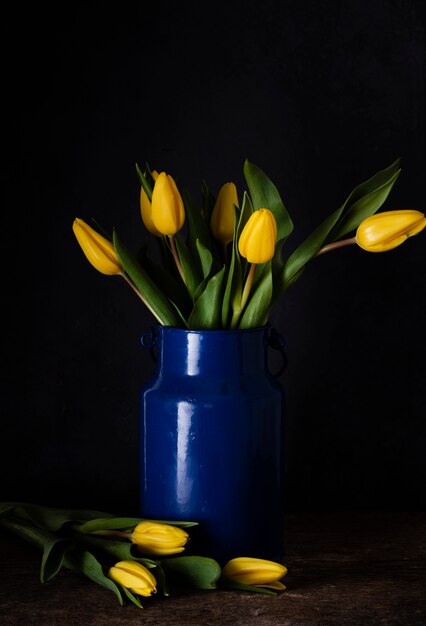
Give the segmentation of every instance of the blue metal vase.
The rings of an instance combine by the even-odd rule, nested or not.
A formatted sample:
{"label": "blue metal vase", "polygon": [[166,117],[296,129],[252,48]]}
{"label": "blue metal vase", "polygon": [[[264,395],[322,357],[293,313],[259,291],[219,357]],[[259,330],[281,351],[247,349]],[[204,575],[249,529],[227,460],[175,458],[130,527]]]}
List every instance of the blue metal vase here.
{"label": "blue metal vase", "polygon": [[141,388],[140,405],[140,514],[149,519],[198,521],[199,525],[190,529],[191,538],[184,553],[213,557],[222,565],[229,559],[238,556],[248,556],[280,561],[284,553],[284,496],[283,492],[284,454],[284,389],[268,369],[268,346],[280,348],[284,357],[282,338],[268,327],[243,330],[220,330],[190,331],[163,326],[159,326],[142,338],[143,345],[155,348],[157,363],[155,375]]}

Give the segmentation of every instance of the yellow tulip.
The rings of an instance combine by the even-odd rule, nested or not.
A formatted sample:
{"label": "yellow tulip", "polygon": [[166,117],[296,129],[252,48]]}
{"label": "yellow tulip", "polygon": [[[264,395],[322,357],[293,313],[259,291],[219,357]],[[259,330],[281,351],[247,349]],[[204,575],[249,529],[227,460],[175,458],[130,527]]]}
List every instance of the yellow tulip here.
{"label": "yellow tulip", "polygon": [[270,260],[274,256],[277,231],[277,227],[275,218],[272,212],[264,207],[252,213],[245,225],[239,239],[238,246],[241,256],[245,257],[251,263],[255,264],[264,263]]}
{"label": "yellow tulip", "polygon": [[[143,187],[141,185],[140,196],[140,207],[142,220],[145,226],[150,233],[161,238],[162,234],[155,226],[152,219],[152,207],[151,202],[148,197]],[[152,176],[155,182],[158,177],[158,172],[153,169]]]}
{"label": "yellow tulip", "polygon": [[169,524],[147,521],[141,521],[135,528],[131,536],[132,542],[136,544],[139,550],[145,554],[155,556],[155,555],[164,556],[179,553],[183,551],[189,537],[187,533],[181,528]]}
{"label": "yellow tulip", "polygon": [[418,233],[426,227],[426,219],[424,214],[416,210],[396,210],[385,212],[377,213],[365,219],[358,227],[356,234],[356,242],[362,249],[372,252],[382,252],[390,250],[400,245],[408,238]]}
{"label": "yellow tulip", "polygon": [[156,228],[161,234],[170,236],[176,234],[183,226],[185,219],[185,213],[183,200],[172,177],[164,172],[160,172],[155,182],[152,195],[151,215],[153,223]]}
{"label": "yellow tulip", "polygon": [[234,226],[235,218],[234,205],[239,207],[236,187],[234,183],[228,182],[221,187],[218,193],[211,217],[210,224],[212,233],[216,240],[225,245],[232,241],[234,234]]}
{"label": "yellow tulip", "polygon": [[157,581],[151,572],[144,566],[134,561],[126,560],[117,563],[109,569],[108,574],[109,578],[125,587],[135,594],[147,597],[156,592],[156,587]]}
{"label": "yellow tulip", "polygon": [[75,218],[72,228],[77,240],[89,262],[100,272],[107,275],[115,275],[122,274],[123,269],[117,257],[113,246],[111,242],[96,231],[80,218]]}
{"label": "yellow tulip", "polygon": [[286,587],[279,581],[287,574],[287,567],[273,561],[258,558],[244,557],[238,557],[228,561],[222,570],[222,574],[227,578],[235,582],[248,585],[271,588],[277,590],[282,590]]}

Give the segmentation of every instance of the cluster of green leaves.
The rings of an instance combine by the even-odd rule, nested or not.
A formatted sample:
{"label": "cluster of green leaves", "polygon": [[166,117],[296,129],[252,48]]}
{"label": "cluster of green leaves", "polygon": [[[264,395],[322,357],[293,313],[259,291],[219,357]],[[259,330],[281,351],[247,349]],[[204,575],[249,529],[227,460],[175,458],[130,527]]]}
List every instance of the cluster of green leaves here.
{"label": "cluster of green leaves", "polygon": [[[212,558],[195,555],[152,558],[143,557],[134,544],[102,533],[117,530],[131,532],[138,523],[145,519],[137,517],[124,517],[105,512],[92,510],[55,508],[24,502],[0,502],[0,527],[13,533],[42,551],[40,571],[40,581],[43,583],[51,580],[64,568],[83,575],[115,594],[120,605],[131,603],[142,609],[141,598],[107,576],[109,568],[119,561],[130,560],[140,563],[152,572],[157,581],[157,589],[163,596],[169,596],[172,583],[196,589],[238,589],[261,593],[274,593],[267,589],[235,583],[223,577],[219,563]],[[178,526],[187,529],[199,523],[192,521],[150,520]]]}
{"label": "cluster of green leaves", "polygon": [[[128,250],[114,231],[113,238],[115,249],[125,271],[136,286],[148,307],[162,325],[191,329],[208,329],[251,328],[266,325],[274,303],[299,279],[305,267],[316,255],[323,246],[339,240],[356,229],[363,220],[376,212],[383,205],[400,172],[399,159],[353,189],[343,204],[326,218],[291,254],[285,257],[285,243],[293,231],[293,222],[275,185],[259,167],[246,159],[243,170],[247,185],[240,208],[234,206],[235,216],[234,237],[225,254],[223,249],[214,238],[210,229],[210,219],[216,198],[204,182],[201,189],[202,207],[198,206],[186,189],[180,189],[187,218],[185,232],[180,232],[174,237],[185,280],[184,285],[174,266],[167,236],[162,239],[150,235],[137,255]],[[255,279],[247,302],[241,311],[241,297],[249,269],[247,261],[239,254],[238,241],[245,224],[253,212],[261,208],[268,208],[274,215],[277,225],[277,240],[273,259],[256,267]],[[139,181],[151,201],[154,181],[150,168],[147,164],[144,172],[137,166]],[[160,245],[160,255],[152,254],[151,245],[153,239]]]}

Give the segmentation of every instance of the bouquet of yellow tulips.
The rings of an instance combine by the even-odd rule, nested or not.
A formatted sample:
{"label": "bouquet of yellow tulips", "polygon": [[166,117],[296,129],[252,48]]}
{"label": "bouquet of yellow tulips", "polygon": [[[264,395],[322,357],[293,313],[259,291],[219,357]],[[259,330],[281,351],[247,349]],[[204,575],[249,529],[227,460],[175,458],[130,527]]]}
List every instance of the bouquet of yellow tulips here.
{"label": "bouquet of yellow tulips", "polygon": [[363,250],[374,252],[390,250],[426,227],[425,215],[417,210],[400,210],[377,213],[387,198],[400,172],[399,159],[353,189],[343,204],[326,218],[291,254],[286,255],[286,243],[293,230],[293,222],[275,185],[259,167],[246,160],[243,168],[247,189],[242,192],[242,202],[234,183],[226,182],[215,195],[203,181],[199,202],[168,173],[151,170],[147,163],[144,171],[136,164],[140,187],[140,212],[146,236],[139,250],[135,252],[128,249],[115,230],[109,234],[77,217],[73,222],[73,231],[87,259],[101,274],[122,276],[161,325],[187,329],[244,329],[266,325],[274,304],[301,275],[309,262],[321,254],[347,245],[356,244]]}
{"label": "bouquet of yellow tulips", "polygon": [[273,595],[286,589],[281,580],[287,573],[287,568],[278,562],[244,556],[232,558],[222,567],[212,558],[190,554],[182,556],[182,552],[190,545],[190,530],[198,523],[191,521],[167,521],[118,516],[107,512],[78,509],[60,509],[24,502],[0,502],[0,527],[15,534],[42,551],[40,578],[41,583],[50,581],[64,568],[85,576],[114,593],[121,606],[130,603],[142,608],[141,598],[147,598],[158,592],[169,597],[175,583],[195,589],[233,589]]}

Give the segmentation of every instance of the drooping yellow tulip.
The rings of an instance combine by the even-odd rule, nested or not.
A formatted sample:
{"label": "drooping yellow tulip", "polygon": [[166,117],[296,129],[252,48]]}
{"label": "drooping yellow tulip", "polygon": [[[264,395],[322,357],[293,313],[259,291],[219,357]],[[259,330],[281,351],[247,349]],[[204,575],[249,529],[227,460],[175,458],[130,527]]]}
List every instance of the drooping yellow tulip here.
{"label": "drooping yellow tulip", "polygon": [[117,562],[114,566],[109,569],[108,574],[109,578],[122,585],[135,594],[147,597],[156,592],[157,581],[151,572],[144,566],[136,561],[125,560]]}
{"label": "drooping yellow tulip", "polygon": [[228,182],[221,187],[218,193],[211,217],[210,226],[212,233],[216,240],[225,245],[232,241],[234,234],[234,228],[235,218],[234,205],[239,207],[236,187],[234,183]]}
{"label": "drooping yellow tulip", "polygon": [[163,235],[174,236],[182,227],[185,220],[185,212],[183,200],[173,178],[162,171],[158,176],[155,182],[152,195],[151,212],[152,221],[157,230]]}
{"label": "drooping yellow tulip", "polygon": [[285,586],[279,581],[286,575],[287,571],[286,567],[276,562],[259,558],[243,557],[239,557],[229,560],[222,570],[222,574],[229,579],[242,584],[271,588],[277,590],[284,590]]}
{"label": "drooping yellow tulip", "polygon": [[123,273],[123,269],[118,259],[113,246],[111,242],[96,231],[80,218],[75,218],[72,228],[77,240],[89,262],[100,272],[106,275],[117,275]]}
{"label": "drooping yellow tulip", "polygon": [[241,233],[238,244],[238,248],[241,255],[247,259],[249,263],[258,264],[267,262],[274,256],[277,230],[276,219],[270,209],[262,208],[252,213]]}
{"label": "drooping yellow tulip", "polygon": [[[156,236],[162,237],[162,233],[157,229],[153,222],[152,217],[152,205],[142,185],[141,187],[140,194],[140,207],[142,220],[145,226],[150,233]],[[158,172],[154,170],[151,172],[155,182],[158,177]]]}
{"label": "drooping yellow tulip", "polygon": [[424,214],[416,210],[397,210],[377,213],[363,220],[356,231],[356,242],[362,249],[372,252],[382,252],[390,250],[400,245],[408,238],[419,233],[426,227],[426,219]]}
{"label": "drooping yellow tulip", "polygon": [[135,528],[131,536],[132,542],[137,545],[138,549],[145,554],[153,556],[158,555],[164,556],[179,553],[183,551],[189,537],[187,533],[179,527],[170,524],[147,521],[141,521]]}

